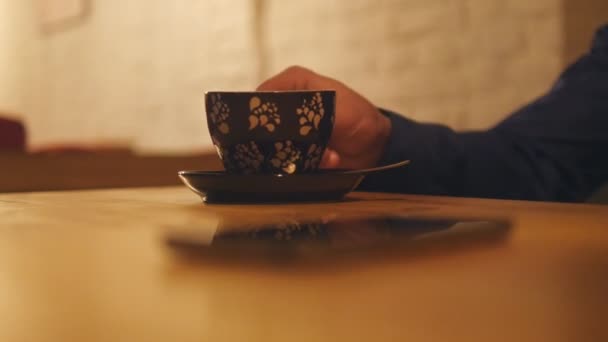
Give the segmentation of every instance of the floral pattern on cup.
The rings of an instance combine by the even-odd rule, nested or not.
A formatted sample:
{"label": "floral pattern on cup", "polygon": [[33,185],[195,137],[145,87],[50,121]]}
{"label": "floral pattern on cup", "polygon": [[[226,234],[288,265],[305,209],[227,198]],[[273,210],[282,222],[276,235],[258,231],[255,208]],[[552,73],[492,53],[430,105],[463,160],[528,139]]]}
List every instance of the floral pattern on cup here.
{"label": "floral pattern on cup", "polygon": [[300,130],[299,131],[300,135],[304,136],[308,135],[310,131],[314,128],[318,130],[320,121],[325,116],[325,111],[323,107],[323,103],[322,98],[320,93],[316,93],[310,101],[304,100],[302,106],[296,109],[296,113],[299,117]]}
{"label": "floral pattern on cup", "polygon": [[223,102],[219,94],[210,95],[211,107],[209,114],[212,122],[222,134],[228,134],[230,130],[227,122],[226,122],[230,114],[230,110],[226,103]]}
{"label": "floral pattern on cup", "polygon": [[322,145],[312,144],[309,148],[308,150],[306,159],[304,165],[304,170],[314,170],[317,168],[320,163],[324,149]]}
{"label": "floral pattern on cup", "polygon": [[215,148],[220,159],[220,160],[224,160],[224,159],[228,158],[229,154],[227,150],[220,147],[216,145],[215,144]]}
{"label": "floral pattern on cup", "polygon": [[301,155],[300,151],[296,148],[290,140],[283,142],[276,142],[275,145],[276,152],[274,156],[271,160],[271,163],[274,168],[279,169],[283,171],[288,174],[291,174],[296,172],[297,167],[296,162],[300,159]]}
{"label": "floral pattern on cup", "polygon": [[228,152],[226,149],[222,148],[218,141],[218,139],[214,136],[216,135],[211,134],[211,138],[213,145],[215,148],[220,159],[220,160],[224,160],[227,156]]}
{"label": "floral pattern on cup", "polygon": [[[244,233],[249,238],[272,238],[276,240],[287,241],[297,239],[311,239],[322,238],[326,229],[323,222],[302,223],[296,219],[289,219],[273,224],[273,229],[262,228],[249,231],[239,231],[237,235],[241,237]],[[220,234],[219,238],[229,239],[232,237],[231,233]]]}
{"label": "floral pattern on cup", "polygon": [[[231,157],[231,161],[235,164],[233,166],[247,174],[257,172],[259,171],[262,165],[264,158],[258,147],[255,142],[252,141],[247,144],[242,144],[236,145],[233,153]],[[224,153],[224,157],[226,157],[225,152]]]}
{"label": "floral pattern on cup", "polygon": [[255,96],[251,98],[249,105],[250,109],[249,122],[249,130],[253,130],[257,127],[263,127],[269,132],[274,132],[276,126],[280,124],[280,116],[278,113],[278,108],[276,104],[269,102],[263,103],[259,97]]}

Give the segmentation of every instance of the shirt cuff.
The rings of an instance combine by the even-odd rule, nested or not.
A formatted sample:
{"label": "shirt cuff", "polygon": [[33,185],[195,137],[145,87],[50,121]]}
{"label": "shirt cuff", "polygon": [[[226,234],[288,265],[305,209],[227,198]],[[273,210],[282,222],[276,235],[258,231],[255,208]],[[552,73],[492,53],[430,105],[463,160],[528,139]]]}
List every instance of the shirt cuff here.
{"label": "shirt cuff", "polygon": [[420,123],[406,118],[398,114],[384,109],[380,109],[381,113],[389,118],[391,122],[391,130],[388,141],[378,165],[388,165],[410,159],[410,164],[403,167],[367,175],[357,190],[388,192],[444,195],[452,184],[447,184],[455,179],[454,174],[458,161],[462,155],[458,142],[457,134],[445,126],[434,124]]}

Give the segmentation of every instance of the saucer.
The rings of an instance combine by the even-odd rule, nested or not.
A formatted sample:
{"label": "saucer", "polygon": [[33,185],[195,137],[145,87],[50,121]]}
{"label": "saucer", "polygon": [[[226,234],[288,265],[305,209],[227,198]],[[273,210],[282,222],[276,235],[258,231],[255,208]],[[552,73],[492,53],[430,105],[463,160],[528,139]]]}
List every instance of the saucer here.
{"label": "saucer", "polygon": [[332,201],[339,200],[358,186],[367,174],[403,166],[409,162],[403,162],[371,169],[353,170],[336,169],[332,170],[323,170],[313,173],[287,175],[283,174],[252,174],[248,175],[230,174],[223,171],[180,171],[178,175],[185,185],[203,199],[207,203],[241,203],[282,202],[323,201]]}

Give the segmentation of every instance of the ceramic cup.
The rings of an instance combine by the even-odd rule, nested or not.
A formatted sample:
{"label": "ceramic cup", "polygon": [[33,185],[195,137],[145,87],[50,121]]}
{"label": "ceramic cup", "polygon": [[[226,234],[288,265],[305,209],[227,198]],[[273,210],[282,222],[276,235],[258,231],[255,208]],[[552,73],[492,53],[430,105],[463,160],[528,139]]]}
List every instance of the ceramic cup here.
{"label": "ceramic cup", "polygon": [[331,135],[335,118],[335,90],[313,91],[232,92],[212,91],[205,93],[205,103],[208,128],[214,144],[227,172],[237,174],[290,174],[309,173],[317,171],[323,154]]}

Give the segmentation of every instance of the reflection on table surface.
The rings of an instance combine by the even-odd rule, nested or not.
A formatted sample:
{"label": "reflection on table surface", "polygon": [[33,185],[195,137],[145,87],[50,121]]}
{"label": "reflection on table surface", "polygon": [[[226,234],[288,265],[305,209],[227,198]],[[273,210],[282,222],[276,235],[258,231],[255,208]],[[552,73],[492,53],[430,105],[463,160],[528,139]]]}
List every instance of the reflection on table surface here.
{"label": "reflection on table surface", "polygon": [[314,266],[333,264],[338,260],[388,256],[395,258],[404,255],[409,255],[452,252],[457,249],[470,249],[499,243],[505,239],[511,226],[509,220],[497,218],[493,219],[422,217],[402,215],[364,215],[341,217],[334,214],[327,214],[322,217],[302,219],[292,219],[267,223],[227,223],[220,221],[211,236],[208,226],[194,227],[190,226],[173,227],[167,235],[167,244],[177,252],[190,257],[214,257],[216,261],[233,261],[238,262],[253,261],[283,264],[304,261],[318,261]]}

